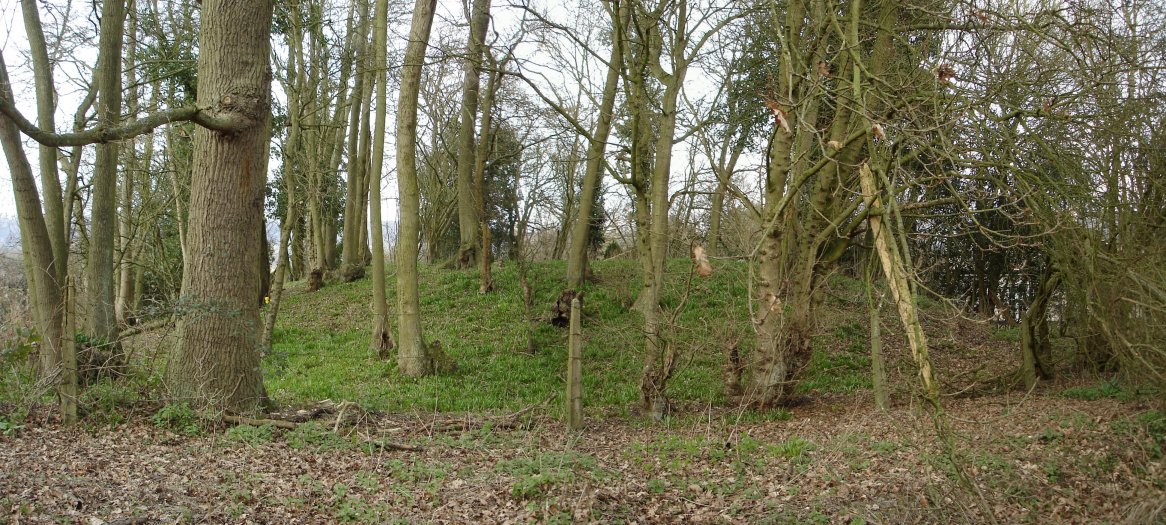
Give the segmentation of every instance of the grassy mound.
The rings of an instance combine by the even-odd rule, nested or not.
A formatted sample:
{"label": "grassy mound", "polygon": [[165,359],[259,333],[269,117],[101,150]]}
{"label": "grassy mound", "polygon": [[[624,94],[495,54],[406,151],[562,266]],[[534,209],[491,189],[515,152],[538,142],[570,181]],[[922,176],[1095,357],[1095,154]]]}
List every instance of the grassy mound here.
{"label": "grassy mound", "polygon": [[[287,290],[271,351],[264,359],[264,375],[268,390],[278,404],[297,405],[324,399],[352,401],[372,410],[466,411],[513,410],[545,401],[561,394],[565,372],[567,332],[548,323],[551,306],[562,289],[565,265],[558,261],[533,263],[528,272],[534,303],[529,313],[524,305],[517,265],[507,262],[495,270],[496,291],[478,295],[477,270],[459,271],[423,266],[420,277],[422,328],[428,341],[439,341],[458,366],[453,373],[418,379],[404,377],[397,372],[395,359],[381,360],[367,349],[371,333],[370,280],[336,284],[309,294],[300,282]],[[677,372],[669,385],[669,397],[684,405],[724,404],[722,376],[728,347],[735,345],[747,361],[757,341],[750,325],[748,273],[745,263],[719,261],[711,278],[690,277],[691,262],[677,259],[670,264],[663,301],[666,317],[683,303],[669,334],[681,354]],[[634,260],[612,260],[595,263],[595,278],[584,291],[584,391],[586,406],[626,407],[637,401],[643,344],[642,317],[630,308],[641,285],[639,267]],[[824,290],[815,337],[815,354],[803,376],[800,391],[814,395],[861,392],[870,388],[867,300],[862,283],[836,274]],[[991,362],[1020,364],[1015,343],[992,340],[984,326],[962,324],[938,305],[929,304],[929,329],[937,350],[936,361],[958,367],[961,356],[983,363],[982,349],[993,348],[1002,355]],[[914,374],[892,308],[883,307],[884,343],[891,364],[891,381],[903,393],[910,389]],[[395,281],[390,278],[389,301],[395,296]],[[528,336],[536,350],[529,353]]]}

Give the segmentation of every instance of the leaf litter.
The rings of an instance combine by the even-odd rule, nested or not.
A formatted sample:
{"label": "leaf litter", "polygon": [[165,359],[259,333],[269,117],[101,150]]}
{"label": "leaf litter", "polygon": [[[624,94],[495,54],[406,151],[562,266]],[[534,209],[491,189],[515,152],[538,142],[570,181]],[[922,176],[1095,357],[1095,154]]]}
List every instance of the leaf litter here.
{"label": "leaf litter", "polygon": [[[522,424],[492,424],[514,418],[423,414],[361,414],[343,421],[326,412],[292,430],[276,428],[250,434],[219,426],[191,436],[172,433],[139,416],[113,428],[63,427],[47,409],[33,410],[19,430],[0,437],[0,523],[77,523],[85,525],[147,523],[781,523],[1087,523],[1110,522],[1149,523],[1166,518],[1162,438],[1142,424],[1149,407],[1141,402],[1106,398],[1090,401],[1060,396],[1070,378],[1030,393],[1009,392],[947,400],[945,407],[958,434],[957,458],[979,490],[970,491],[956,484],[951,459],[941,455],[929,417],[905,397],[885,414],[874,410],[869,392],[825,397],[774,418],[726,407],[686,406],[675,418],[655,424],[592,408],[584,431],[573,433],[543,412],[525,412]],[[486,421],[482,424],[453,425],[451,421]]]}

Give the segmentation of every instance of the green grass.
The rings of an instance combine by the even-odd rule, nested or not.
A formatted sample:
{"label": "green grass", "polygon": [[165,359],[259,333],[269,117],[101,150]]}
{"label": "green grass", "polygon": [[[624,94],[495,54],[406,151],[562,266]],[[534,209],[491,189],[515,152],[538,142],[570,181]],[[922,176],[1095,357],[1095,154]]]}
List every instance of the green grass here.
{"label": "green grass", "polygon": [[224,439],[229,442],[252,446],[257,446],[262,444],[271,442],[274,437],[274,428],[270,425],[253,426],[244,424],[227,429],[224,433]]}
{"label": "green grass", "polygon": [[1125,401],[1131,400],[1136,396],[1135,392],[1128,391],[1115,381],[1105,381],[1094,385],[1066,389],[1060,394],[1065,397],[1090,401],[1095,401],[1100,399],[1109,398]]}
{"label": "green grass", "polygon": [[[527,324],[516,264],[506,262],[494,271],[496,292],[479,296],[476,270],[458,271],[423,265],[419,282],[424,335],[427,341],[439,341],[458,366],[452,373],[417,379],[403,377],[397,370],[395,359],[381,360],[367,350],[371,326],[369,280],[327,286],[316,293],[306,293],[299,282],[293,285],[284,299],[271,350],[263,362],[266,387],[278,404],[297,405],[323,399],[348,400],[372,410],[472,411],[513,410],[561,396],[565,371],[567,332],[546,323],[550,307],[561,291],[565,265],[560,261],[534,263],[528,273],[534,295],[533,324]],[[633,259],[596,263],[596,280],[584,289],[584,404],[594,406],[628,405],[637,400],[643,344],[641,316],[628,309],[640,287],[639,270]],[[669,333],[681,356],[670,386],[670,396],[677,401],[723,402],[721,375],[725,341],[738,338],[745,353],[753,346],[748,318],[746,275],[743,264],[728,263],[708,279],[693,278],[686,307]],[[663,301],[667,314],[681,302],[690,264],[684,260],[672,261]],[[538,351],[527,353],[528,330]],[[389,278],[388,292],[391,303],[396,284]]]}
{"label": "green grass", "polygon": [[590,455],[569,451],[562,452],[548,452],[537,454],[531,457],[522,457],[500,461],[496,467],[498,471],[508,473],[516,477],[517,481],[511,486],[511,496],[518,500],[526,500],[542,498],[556,485],[569,483],[580,477],[596,480],[605,479],[609,475],[599,468],[596,458]]}
{"label": "green grass", "polygon": [[[548,324],[550,309],[563,288],[563,261],[532,262],[528,274],[533,293],[532,323],[528,323],[516,264],[507,260],[494,268],[495,292],[478,295],[478,270],[449,270],[424,264],[420,269],[421,314],[426,341],[439,341],[445,353],[457,364],[455,371],[417,379],[399,374],[394,356],[382,360],[368,350],[372,321],[370,280],[328,285],[314,293],[306,293],[303,283],[293,283],[285,296],[272,347],[263,362],[265,385],[278,405],[302,405],[325,399],[355,402],[367,410],[442,412],[512,411],[551,400],[551,411],[561,411],[568,331]],[[668,397],[679,404],[722,405],[726,402],[723,380],[727,346],[735,344],[744,362],[749,363],[757,340],[750,318],[747,264],[737,261],[717,261],[711,278],[690,277],[691,263],[685,259],[670,260],[662,302],[666,319],[676,318],[665,334],[678,351],[677,368],[668,385]],[[627,407],[637,402],[644,344],[642,316],[630,308],[642,286],[638,261],[628,258],[594,263],[595,279],[584,287],[583,405],[594,407]],[[819,307],[829,325],[813,339],[814,353],[797,389],[803,393],[847,393],[870,388],[867,319],[862,282],[836,273],[830,279],[828,295],[842,297],[847,305]],[[391,304],[395,295],[395,278],[389,278],[387,291]],[[536,351],[528,353],[528,338]]]}
{"label": "green grass", "polygon": [[804,378],[798,385],[798,392],[847,393],[862,389],[871,389],[872,385],[870,374],[871,364],[870,356],[852,343],[850,347],[843,351],[815,350],[808,365]]}

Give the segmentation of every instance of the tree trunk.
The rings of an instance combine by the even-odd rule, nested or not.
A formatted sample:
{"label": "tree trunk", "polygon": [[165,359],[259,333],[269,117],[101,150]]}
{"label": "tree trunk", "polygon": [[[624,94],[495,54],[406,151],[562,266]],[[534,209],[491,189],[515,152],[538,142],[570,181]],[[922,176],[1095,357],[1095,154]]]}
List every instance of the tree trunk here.
{"label": "tree trunk", "polygon": [[[262,352],[269,352],[272,344],[274,329],[282,302],[284,287],[290,273],[293,280],[300,275],[297,268],[302,265],[302,254],[297,248],[302,247],[301,237],[302,231],[301,205],[298,201],[296,174],[304,167],[303,151],[302,108],[300,94],[305,84],[302,60],[302,22],[297,12],[291,19],[291,29],[288,34],[287,84],[285,88],[288,104],[288,129],[283,146],[283,176],[285,211],[276,252],[276,266],[266,309],[260,345]],[[296,241],[293,247],[291,240],[294,234]]]}
{"label": "tree trunk", "polygon": [[[669,244],[669,183],[673,142],[675,137],[678,98],[683,84],[689,60],[685,55],[687,51],[687,6],[682,3],[676,6],[675,32],[678,36],[669,49],[672,71],[667,73],[656,62],[637,62],[653,55],[642,48],[639,54],[632,53],[630,62],[638,69],[650,71],[663,86],[663,94],[658,102],[660,109],[656,124],[648,198],[637,197],[640,204],[647,200],[649,207],[648,215],[650,223],[646,231],[637,232],[638,237],[647,234],[648,238],[639,245],[647,247],[648,253],[645,261],[644,292],[640,305],[644,318],[645,346],[641,379],[641,401],[644,407],[653,417],[660,418],[667,414],[669,405],[664,390],[675,368],[676,348],[667,335],[668,328],[659,304],[663,291],[666,257]],[[642,116],[638,121],[638,142],[645,142],[651,137],[650,126]],[[640,77],[640,84],[634,87],[640,92],[641,111],[647,111],[646,85]],[[646,39],[658,38],[658,28],[653,27]],[[654,25],[662,22],[648,15]],[[637,186],[637,192],[642,194],[643,190]]]}
{"label": "tree trunk", "polygon": [[[927,340],[917,314],[914,295],[911,290],[904,255],[900,253],[897,242],[890,229],[884,228],[880,214],[871,214],[868,219],[876,248],[905,332],[912,355],[917,365],[925,396],[935,409],[939,410],[939,396],[929,358]],[[875,177],[868,165],[864,164],[859,168],[864,202],[872,209],[878,208],[882,205],[876,196],[877,188]]]}
{"label": "tree trunk", "polygon": [[[133,197],[135,190],[135,178],[142,169],[135,145],[138,138],[126,142],[128,147],[122,150],[124,165],[118,214],[118,223],[117,246],[118,250],[117,267],[118,279],[114,307],[115,323],[119,329],[128,326],[134,286],[133,281],[135,264],[134,249]],[[135,59],[137,52],[137,14],[133,0],[128,0],[129,22],[128,33],[130,37],[124,57],[124,71],[126,75],[126,82],[130,87],[127,93],[126,101],[127,111],[131,118],[137,118],[141,109]]]}
{"label": "tree trunk", "polygon": [[260,346],[262,353],[270,350],[272,344],[274,328],[278,315],[282,299],[284,284],[287,278],[289,262],[288,253],[292,227],[299,220],[298,208],[290,206],[290,201],[287,214],[281,228],[279,243],[277,247],[275,275],[272,280],[264,323],[264,328],[261,338]]}
{"label": "tree trunk", "polygon": [[229,134],[198,127],[195,133],[189,231],[190,259],[184,275],[178,345],[171,360],[168,381],[175,398],[238,413],[254,412],[266,398],[259,368],[259,317],[254,295],[258,278],[255,262],[258,246],[255,237],[262,219],[271,105],[270,32],[273,5],[269,2],[233,2],[225,0],[203,0],[201,21],[198,104],[236,123],[239,131]]}
{"label": "tree trunk", "polygon": [[[613,119],[615,102],[620,74],[620,62],[623,52],[620,39],[616,38],[613,42],[606,79],[599,109],[598,119],[593,136],[593,140],[589,143],[578,216],[572,228],[569,252],[568,251],[567,288],[580,290],[587,275],[587,256],[590,243],[590,220],[593,214],[593,208],[602,179],[603,170],[606,165],[604,157]],[[618,12],[612,16],[621,16]]]}
{"label": "tree trunk", "polygon": [[369,67],[368,22],[368,0],[358,0],[359,20],[357,42],[356,78],[350,111],[348,146],[348,165],[341,259],[343,279],[350,282],[363,275],[363,259],[360,254],[361,230],[365,200],[362,193],[367,175],[368,161],[369,131],[368,106],[372,91],[371,72]]}
{"label": "tree trunk", "polygon": [[258,237],[257,241],[259,246],[258,255],[255,261],[259,278],[259,282],[257,283],[255,300],[257,305],[262,306],[269,300],[269,295],[271,291],[271,248],[267,233],[266,218],[261,214],[259,222]]}
{"label": "tree trunk", "polygon": [[878,301],[875,300],[871,275],[873,268],[873,260],[867,267],[865,284],[867,289],[868,306],[870,318],[870,340],[872,387],[875,399],[875,405],[878,410],[887,410],[889,406],[889,395],[885,369],[885,360],[882,353],[880,305],[881,307],[881,293]]}
{"label": "tree trunk", "polygon": [[1021,336],[1023,362],[1022,371],[1026,389],[1031,389],[1038,379],[1048,380],[1053,378],[1053,369],[1051,345],[1049,339],[1047,314],[1050,300],[1060,284],[1063,275],[1048,262],[1041,278],[1036,294],[1024,316],[1021,328],[1022,332]]}
{"label": "tree trunk", "polygon": [[179,243],[182,254],[183,268],[186,268],[189,260],[189,244],[187,236],[188,216],[188,198],[184,197],[179,177],[180,172],[185,172],[188,164],[179,162],[174,143],[177,139],[175,129],[168,129],[166,133],[166,157],[170,165],[169,178],[174,198],[175,217],[177,221],[176,228],[178,232]]}
{"label": "tree trunk", "polygon": [[581,311],[581,304],[577,295],[571,302],[569,335],[566,397],[567,401],[568,427],[573,430],[577,430],[583,427],[582,398],[582,367],[581,356],[582,352]]}
{"label": "tree trunk", "polygon": [[[66,222],[69,216],[65,213],[61,187],[58,175],[58,151],[56,147],[39,145],[39,163],[41,186],[43,192],[44,214],[54,257],[57,282],[63,283],[67,273],[69,250],[66,234]],[[37,5],[34,0],[22,0],[21,3],[26,33],[33,65],[37,104],[38,124],[41,129],[55,131],[54,113],[56,108],[52,71],[53,65],[50,60]]]}
{"label": "tree trunk", "polygon": [[[29,298],[43,345],[39,351],[40,376],[62,387],[64,396],[76,391],[76,385],[60,385],[56,376],[63,361],[70,359],[62,353],[69,351],[73,346],[64,342],[72,335],[63,333],[62,284],[54,278],[58,274],[47,227],[40,205],[40,199],[30,164],[22,146],[21,137],[14,123],[6,116],[0,114],[0,140],[9,169],[22,239],[22,249],[26,251],[25,261],[28,278]],[[4,61],[0,55],[0,96],[12,100],[13,94]]]}
{"label": "tree trunk", "polygon": [[[758,356],[754,361],[750,384],[746,391],[746,401],[763,406],[777,404],[783,401],[796,366],[790,367],[790,353],[803,351],[797,335],[806,329],[801,314],[796,321],[785,317],[796,317],[800,308],[808,308],[812,303],[805,298],[791,295],[787,261],[798,242],[799,233],[797,207],[789,204],[798,188],[789,184],[790,156],[794,137],[778,125],[772,133],[769,146],[765,188],[766,204],[762,219],[766,227],[758,254],[758,293],[754,321],[758,326]],[[780,208],[785,201],[785,209]]]}
{"label": "tree trunk", "polygon": [[[89,301],[89,314],[87,327],[90,337],[103,343],[112,343],[117,334],[114,302],[114,251],[117,228],[117,169],[119,145],[115,142],[97,144],[92,185],[91,210],[91,232],[88,256],[88,272],[87,293]],[[125,13],[125,0],[105,0],[102,5],[101,33],[95,81],[99,91],[98,102],[98,124],[107,127],[115,127],[120,121],[122,101],[121,69]]]}
{"label": "tree trunk", "polygon": [[423,376],[432,373],[432,363],[422,336],[420,314],[417,265],[419,233],[420,205],[416,158],[417,140],[417,114],[421,75],[437,0],[416,0],[402,68],[396,127],[396,151],[400,205],[399,238],[397,244],[397,284],[399,323],[398,369],[404,376]]}
{"label": "tree trunk", "polygon": [[471,268],[477,261],[479,244],[479,211],[475,195],[483,190],[475,185],[475,146],[474,135],[478,110],[481,67],[485,35],[489,21],[490,0],[473,0],[466,59],[463,64],[464,70],[461,107],[461,122],[458,139],[457,178],[458,219],[460,243],[458,255],[455,262],[459,268]]}
{"label": "tree trunk", "polygon": [[489,218],[486,211],[485,186],[486,161],[493,152],[494,145],[493,112],[497,91],[501,85],[502,71],[509,57],[499,63],[490,56],[495,70],[490,73],[482,105],[482,120],[478,146],[475,155],[475,185],[478,190],[475,194],[480,233],[479,237],[480,245],[478,249],[479,257],[480,279],[479,294],[491,292],[494,288],[491,269],[492,257],[491,245],[492,235],[489,226]]}
{"label": "tree trunk", "polygon": [[724,177],[718,177],[718,184],[711,198],[709,221],[709,228],[706,243],[706,248],[708,256],[714,256],[719,254],[720,241],[724,202],[724,195],[727,190],[727,185]]}
{"label": "tree trunk", "polygon": [[376,96],[377,103],[373,136],[369,198],[371,237],[374,325],[370,347],[382,358],[387,358],[389,352],[394,346],[389,326],[387,297],[386,296],[384,238],[382,219],[381,187],[384,156],[384,140],[387,114],[387,26],[388,0],[376,0],[373,43]]}

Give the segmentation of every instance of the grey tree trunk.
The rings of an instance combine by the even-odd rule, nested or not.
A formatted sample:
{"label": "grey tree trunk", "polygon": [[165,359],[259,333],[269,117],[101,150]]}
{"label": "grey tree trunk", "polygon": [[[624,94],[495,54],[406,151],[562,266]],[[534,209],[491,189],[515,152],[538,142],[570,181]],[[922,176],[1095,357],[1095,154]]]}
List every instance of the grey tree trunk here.
{"label": "grey tree trunk", "polygon": [[396,121],[396,151],[400,205],[400,220],[397,247],[397,280],[399,331],[398,369],[405,376],[422,376],[430,374],[433,368],[428,350],[423,340],[421,327],[417,268],[420,212],[420,199],[416,163],[418,102],[422,69],[435,11],[436,0],[416,0],[402,69]]}
{"label": "grey tree trunk", "polygon": [[[9,169],[22,238],[22,247],[27,253],[25,261],[29,279],[30,301],[34,308],[34,316],[44,344],[39,353],[40,375],[53,384],[59,384],[63,354],[74,347],[70,344],[64,344],[66,336],[63,332],[62,284],[56,280],[57,270],[46,222],[42,213],[40,199],[30,164],[22,146],[20,134],[12,120],[0,113],[0,140]],[[13,93],[4,61],[0,55],[0,96],[12,101]],[[64,392],[75,391],[75,385],[65,385]]]}
{"label": "grey tree trunk", "polygon": [[482,120],[477,148],[475,155],[474,177],[477,190],[475,194],[480,244],[478,248],[480,275],[479,294],[486,294],[494,289],[491,266],[492,258],[491,248],[492,238],[486,211],[485,184],[486,160],[492,154],[494,138],[493,110],[498,90],[501,84],[502,72],[509,57],[499,63],[490,56],[495,70],[489,74],[486,92],[483,97],[482,106]]}
{"label": "grey tree trunk", "polygon": [[[576,290],[580,289],[587,274],[587,252],[590,241],[590,222],[597,193],[602,180],[603,169],[607,165],[604,157],[613,119],[615,102],[620,74],[619,66],[622,53],[621,42],[618,38],[613,40],[608,70],[600,105],[598,119],[593,137],[589,144],[577,219],[572,227],[570,245],[568,254],[567,287]],[[617,12],[612,16],[621,16]]]}
{"label": "grey tree trunk", "polygon": [[462,268],[472,267],[477,260],[479,243],[479,212],[475,196],[482,188],[476,188],[474,174],[476,149],[474,137],[479,100],[480,78],[485,35],[489,21],[490,0],[474,0],[470,22],[470,33],[467,45],[467,55],[465,59],[458,143],[457,173],[458,217],[460,244],[456,264]]}
{"label": "grey tree trunk", "polygon": [[1050,300],[1060,285],[1063,275],[1052,266],[1051,260],[1041,278],[1036,294],[1023,317],[1021,329],[1022,373],[1026,388],[1031,389],[1035,384],[1038,378],[1046,380],[1053,378],[1052,348],[1049,339],[1047,314]]}
{"label": "grey tree trunk", "polygon": [[573,430],[577,430],[583,427],[582,398],[582,357],[581,304],[577,295],[571,302],[569,336],[566,397],[567,401],[568,427]]}
{"label": "grey tree trunk", "polygon": [[295,180],[295,171],[302,169],[301,147],[301,108],[300,93],[304,85],[300,62],[302,58],[302,41],[299,37],[299,20],[293,17],[292,30],[288,32],[289,46],[289,53],[287,65],[287,75],[288,81],[285,89],[288,99],[288,130],[283,152],[284,178],[284,186],[286,209],[280,232],[280,237],[276,250],[276,266],[264,320],[264,327],[260,343],[261,351],[265,352],[270,351],[273,339],[274,326],[278,318],[285,283],[288,279],[289,268],[296,259],[289,256],[296,251],[290,241],[294,231],[299,246],[300,231],[297,227],[301,220],[300,214],[301,206],[297,198],[297,184]]}
{"label": "grey tree trunk", "polygon": [[188,237],[192,249],[183,279],[182,315],[178,326],[179,340],[169,368],[168,384],[176,398],[239,413],[255,411],[266,398],[259,369],[259,318],[255,295],[257,276],[255,233],[261,225],[271,104],[270,35],[273,5],[265,1],[203,0],[201,20],[198,105],[235,124],[236,131],[230,134],[199,127],[194,136],[194,160]]}
{"label": "grey tree trunk", "polygon": [[363,213],[366,200],[364,190],[368,167],[369,125],[368,112],[372,89],[372,72],[370,68],[369,45],[367,40],[369,17],[367,0],[361,0],[357,2],[360,21],[357,27],[356,83],[354,87],[348,127],[348,175],[346,183],[346,192],[341,259],[343,279],[349,281],[358,278],[363,272],[364,261],[360,253]]}
{"label": "grey tree trunk", "polygon": [[371,343],[371,348],[384,359],[394,346],[389,326],[388,307],[386,295],[384,239],[382,216],[381,190],[384,155],[384,140],[387,115],[387,22],[388,0],[376,0],[373,43],[376,93],[376,110],[373,137],[369,194],[370,234],[371,240],[373,292],[374,325]]}
{"label": "grey tree trunk", "polygon": [[[117,167],[119,146],[115,141],[97,145],[92,183],[91,212],[91,231],[89,249],[87,293],[89,310],[87,330],[94,340],[110,343],[116,338],[117,331],[114,301],[114,251],[117,228]],[[125,0],[105,0],[102,6],[98,62],[96,70],[96,84],[98,88],[98,124],[113,128],[119,123],[122,103],[122,56],[125,14]]]}
{"label": "grey tree trunk", "polygon": [[[67,269],[69,251],[65,226],[68,216],[64,210],[64,204],[57,166],[58,154],[56,147],[40,145],[38,158],[44,206],[44,214],[52,248],[57,273],[54,277],[58,282],[63,284]],[[21,5],[33,66],[37,105],[37,118],[39,127],[44,130],[55,131],[54,113],[56,108],[52,71],[53,65],[50,60],[37,5],[34,0],[22,0]]]}
{"label": "grey tree trunk", "polygon": [[[917,313],[914,294],[909,285],[910,279],[905,254],[900,253],[896,239],[901,232],[897,235],[883,224],[882,217],[877,214],[871,214],[868,219],[881,264],[891,292],[892,299],[897,308],[911,352],[919,371],[919,375],[926,398],[932,403],[935,409],[939,410],[939,396],[929,357],[927,340]],[[863,164],[860,169],[863,198],[868,207],[881,208],[875,176],[867,164]]]}
{"label": "grey tree trunk", "polygon": [[[644,269],[644,288],[637,301],[644,318],[645,345],[640,389],[642,406],[654,417],[661,418],[667,413],[668,403],[665,393],[666,384],[674,371],[677,353],[667,334],[666,321],[660,307],[669,239],[669,185],[672,151],[676,128],[677,104],[688,66],[699,49],[689,50],[686,3],[676,4],[673,20],[662,21],[660,11],[648,12],[641,6],[633,5],[630,14],[640,42],[624,54],[624,61],[636,74],[629,76],[635,102],[632,111],[643,113],[634,116],[633,133],[633,164],[640,166],[632,181],[637,203],[637,225],[641,262]],[[650,98],[646,81],[649,73],[664,87],[658,101]],[[666,39],[668,48],[655,47],[655,40],[663,38],[661,26],[666,23],[672,25],[673,36]],[[655,120],[654,141],[649,111],[656,106],[660,108]],[[649,176],[648,164],[643,157],[650,148],[652,161]],[[661,61],[662,56],[668,57],[671,70],[666,72]]]}
{"label": "grey tree trunk", "polygon": [[865,284],[867,289],[868,306],[870,319],[870,341],[872,388],[874,392],[876,409],[887,410],[889,406],[889,395],[885,367],[885,361],[882,351],[880,306],[881,306],[881,295],[876,301],[871,275],[874,270],[874,260],[867,263],[867,267]]}
{"label": "grey tree trunk", "polygon": [[[124,170],[121,185],[117,241],[118,255],[116,262],[118,276],[114,307],[115,321],[117,327],[127,327],[134,287],[133,280],[135,267],[133,209],[133,198],[135,191],[135,180],[142,168],[140,164],[135,145],[137,138],[127,142],[128,147],[122,150]],[[123,60],[126,82],[130,87],[126,99],[127,110],[131,118],[137,118],[140,108],[140,101],[135,58],[137,51],[137,15],[134,5],[134,0],[129,0],[129,40]]]}

